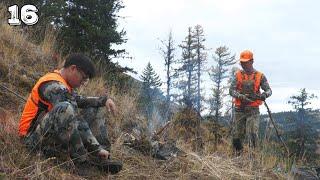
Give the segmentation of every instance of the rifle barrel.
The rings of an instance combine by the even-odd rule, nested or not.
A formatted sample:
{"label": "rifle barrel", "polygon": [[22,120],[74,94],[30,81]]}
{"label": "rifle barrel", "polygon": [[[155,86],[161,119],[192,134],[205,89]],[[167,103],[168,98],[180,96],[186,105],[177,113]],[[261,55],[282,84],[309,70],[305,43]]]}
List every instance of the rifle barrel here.
{"label": "rifle barrel", "polygon": [[277,137],[278,137],[286,150],[288,154],[289,157],[290,154],[289,149],[285,142],[283,140],[278,130],[275,122],[272,117],[271,112],[265,100],[264,103],[264,104],[267,109],[267,110],[270,120],[274,127],[276,132]]}
{"label": "rifle barrel", "polygon": [[1,87],[6,90],[12,93],[18,97],[25,102],[28,101],[26,99],[17,93],[12,90],[11,90],[7,87],[1,84],[0,83],[0,87]]}

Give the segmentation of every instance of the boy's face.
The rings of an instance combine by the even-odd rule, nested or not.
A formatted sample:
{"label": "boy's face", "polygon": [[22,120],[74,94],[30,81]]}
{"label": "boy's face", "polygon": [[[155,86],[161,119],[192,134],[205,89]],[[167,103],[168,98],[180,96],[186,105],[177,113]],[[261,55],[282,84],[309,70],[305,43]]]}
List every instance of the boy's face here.
{"label": "boy's face", "polygon": [[69,73],[70,73],[69,75],[68,82],[72,88],[77,88],[84,84],[88,81],[88,76],[79,68],[75,65],[71,65],[69,71],[70,69]]}

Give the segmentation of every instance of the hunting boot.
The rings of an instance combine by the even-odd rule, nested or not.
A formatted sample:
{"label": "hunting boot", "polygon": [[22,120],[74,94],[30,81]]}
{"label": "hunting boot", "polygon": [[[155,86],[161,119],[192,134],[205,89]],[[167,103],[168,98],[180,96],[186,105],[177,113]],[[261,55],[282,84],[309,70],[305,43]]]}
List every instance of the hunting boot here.
{"label": "hunting boot", "polygon": [[243,148],[242,144],[239,138],[234,138],[232,141],[234,154],[237,156],[240,156]]}
{"label": "hunting boot", "polygon": [[122,170],[122,167],[123,165],[121,161],[114,160],[108,159],[100,159],[98,160],[90,160],[89,163],[97,167],[101,170],[108,173],[115,174]]}

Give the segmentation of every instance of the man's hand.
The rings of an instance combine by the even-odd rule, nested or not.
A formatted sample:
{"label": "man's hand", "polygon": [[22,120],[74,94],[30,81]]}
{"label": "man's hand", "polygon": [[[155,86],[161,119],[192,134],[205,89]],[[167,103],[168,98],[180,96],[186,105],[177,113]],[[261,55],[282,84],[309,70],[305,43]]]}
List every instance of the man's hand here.
{"label": "man's hand", "polygon": [[253,100],[252,100],[245,95],[241,94],[240,94],[238,98],[242,101],[245,102],[253,102]]}
{"label": "man's hand", "polygon": [[109,151],[102,149],[98,152],[98,156],[102,159],[109,159],[110,158],[110,154]]}
{"label": "man's hand", "polygon": [[109,100],[108,98],[105,104],[106,107],[108,112],[112,112],[114,115],[117,111],[117,109],[115,104],[112,99],[109,98]]}
{"label": "man's hand", "polygon": [[255,95],[257,96],[257,99],[264,101],[265,101],[265,100],[267,97],[266,93],[262,93],[262,94]]}

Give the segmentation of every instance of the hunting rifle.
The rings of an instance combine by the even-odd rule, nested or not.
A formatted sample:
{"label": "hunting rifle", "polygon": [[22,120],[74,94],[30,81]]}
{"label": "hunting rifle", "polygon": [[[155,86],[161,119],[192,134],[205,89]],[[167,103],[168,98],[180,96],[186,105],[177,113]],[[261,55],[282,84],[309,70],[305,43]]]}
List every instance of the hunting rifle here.
{"label": "hunting rifle", "polygon": [[[275,130],[276,134],[278,138],[281,142],[286,151],[288,156],[290,156],[290,152],[288,147],[287,145],[282,138],[276,125],[275,121],[274,121],[269,107],[265,100],[262,100],[264,103],[264,104],[267,109],[268,115],[271,122],[272,123]],[[261,97],[258,95],[254,95],[256,94],[252,95],[246,94],[247,98],[248,96],[247,100],[248,102],[252,102],[253,100],[251,99],[259,99],[261,100]]]}
{"label": "hunting rifle", "polygon": [[288,156],[290,156],[290,152],[288,147],[282,138],[278,130],[275,122],[272,117],[271,112],[265,100],[263,101],[265,106],[267,109],[268,114],[271,122],[272,123],[275,130],[277,136],[286,150]]}
{"label": "hunting rifle", "polygon": [[15,95],[19,98],[21,99],[19,100],[22,100],[24,102],[28,101],[23,97],[14,91],[9,89],[9,88],[1,84],[0,83],[0,87]]}

